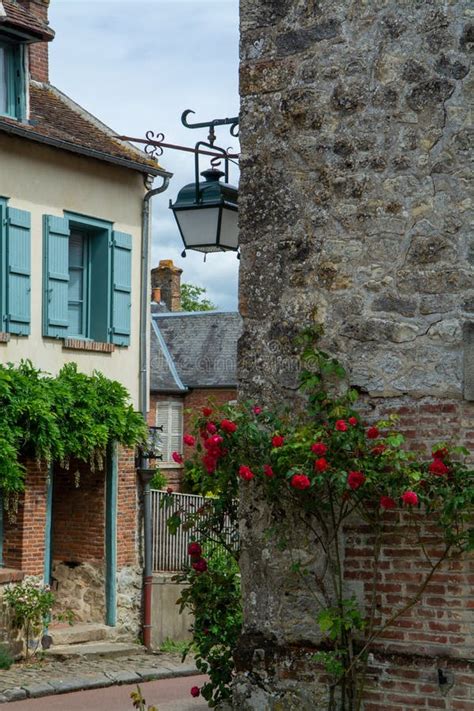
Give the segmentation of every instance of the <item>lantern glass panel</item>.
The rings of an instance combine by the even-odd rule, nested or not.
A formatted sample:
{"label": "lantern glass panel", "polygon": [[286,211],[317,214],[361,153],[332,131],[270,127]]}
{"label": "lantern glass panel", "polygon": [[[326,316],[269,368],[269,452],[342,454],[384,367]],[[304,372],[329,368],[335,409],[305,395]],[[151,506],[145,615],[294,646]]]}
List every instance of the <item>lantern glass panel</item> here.
{"label": "lantern glass panel", "polygon": [[220,235],[220,247],[237,250],[239,242],[238,241],[239,236],[238,225],[238,213],[236,210],[232,210],[228,208],[223,208]]}
{"label": "lantern glass panel", "polygon": [[216,246],[217,236],[218,220],[220,207],[214,205],[214,207],[184,210],[175,210],[175,215],[180,228],[185,246],[189,248],[209,245],[211,248]]}

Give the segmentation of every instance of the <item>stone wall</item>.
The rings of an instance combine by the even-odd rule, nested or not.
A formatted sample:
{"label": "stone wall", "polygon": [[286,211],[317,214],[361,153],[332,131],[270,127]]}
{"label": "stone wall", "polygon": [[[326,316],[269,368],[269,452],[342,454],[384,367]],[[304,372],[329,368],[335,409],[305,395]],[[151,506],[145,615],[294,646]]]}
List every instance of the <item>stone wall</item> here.
{"label": "stone wall", "polygon": [[[294,400],[299,372],[292,339],[303,326],[321,322],[325,328],[324,347],[342,360],[361,395],[361,405],[368,419],[376,419],[384,409],[397,409],[411,445],[420,449],[443,436],[473,446],[472,325],[474,318],[473,242],[469,232],[468,97],[473,85],[469,73],[474,34],[468,0],[424,0],[365,2],[358,0],[241,0],[241,177],[239,203],[241,252],[240,306],[245,328],[239,344],[239,373],[241,394],[264,403]],[[263,541],[270,515],[252,493],[243,501],[242,514],[245,635],[238,655],[239,674],[235,704],[241,709],[277,710],[325,708],[302,647],[308,640],[308,626],[316,610],[280,575],[285,562]],[[428,640],[423,639],[424,625],[435,636],[427,617],[420,628],[412,618],[394,657],[382,656],[373,662],[381,672],[366,710],[418,708],[425,683],[428,696],[437,684],[432,662],[423,657]],[[449,695],[444,696],[438,686],[428,708],[465,709],[472,703],[472,680],[462,673],[463,658],[469,658],[472,635],[472,630],[457,644],[455,630],[438,630],[437,655],[461,666]],[[450,572],[454,587],[473,584],[468,560],[462,570]],[[440,616],[451,594],[440,580],[438,602],[431,611]],[[403,677],[402,668],[412,668],[411,696],[403,698]],[[463,592],[459,602],[465,613],[469,607]]]}

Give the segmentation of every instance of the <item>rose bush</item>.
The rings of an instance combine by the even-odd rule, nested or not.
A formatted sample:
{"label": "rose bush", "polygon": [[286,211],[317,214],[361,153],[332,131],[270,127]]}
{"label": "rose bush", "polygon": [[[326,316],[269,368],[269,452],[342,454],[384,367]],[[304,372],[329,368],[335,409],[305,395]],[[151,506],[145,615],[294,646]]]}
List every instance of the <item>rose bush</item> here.
{"label": "rose bush", "polygon": [[[359,709],[362,703],[369,650],[373,641],[418,601],[427,584],[444,560],[474,547],[472,517],[474,510],[474,472],[465,463],[466,450],[443,442],[435,445],[431,462],[405,449],[403,436],[396,430],[396,416],[367,426],[356,409],[357,393],[348,387],[341,393],[333,381],[346,375],[337,361],[314,347],[314,334],[308,331],[301,337],[302,357],[301,388],[306,397],[306,407],[276,412],[254,403],[216,409],[204,407],[195,424],[195,443],[193,455],[185,462],[186,480],[194,492],[213,495],[206,511],[193,514],[190,521],[182,520],[183,525],[197,525],[200,532],[199,543],[204,549],[210,540],[225,546],[224,521],[237,522],[236,501],[240,487],[252,487],[252,495],[298,516],[325,560],[325,578],[301,574],[301,584],[311,584],[322,605],[318,623],[327,640],[325,651],[315,658],[326,666],[330,682],[329,708],[334,710],[338,693],[342,708]],[[437,523],[441,552],[432,561],[420,585],[405,604],[383,623],[376,619],[376,586],[367,609],[359,610],[354,600],[345,598],[344,572],[340,556],[343,526],[349,517],[357,517],[369,524],[373,533],[373,571],[376,578],[382,541],[392,525],[398,508],[405,524],[419,532],[412,541],[423,556],[421,533],[425,520]],[[184,578],[191,584],[182,601],[196,613],[195,638],[202,670],[210,673],[211,681],[200,691],[212,706],[229,695],[228,685],[232,678],[232,647],[238,635],[240,620],[237,569],[227,568],[224,581],[210,558],[194,560]],[[283,529],[288,523],[276,521],[269,533],[291,548]],[[233,562],[239,551],[227,549],[228,560]],[[300,572],[296,563],[292,572]]]}

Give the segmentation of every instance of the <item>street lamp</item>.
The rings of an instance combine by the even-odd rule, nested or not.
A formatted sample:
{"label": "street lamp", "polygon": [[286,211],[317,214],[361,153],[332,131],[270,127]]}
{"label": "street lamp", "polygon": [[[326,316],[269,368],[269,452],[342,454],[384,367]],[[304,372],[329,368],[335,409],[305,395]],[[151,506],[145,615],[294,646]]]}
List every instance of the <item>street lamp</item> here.
{"label": "street lamp", "polygon": [[[208,141],[198,141],[194,148],[165,143],[163,134],[155,134],[151,131],[146,132],[146,140],[123,136],[119,138],[145,144],[145,152],[154,157],[162,154],[165,148],[195,153],[195,171],[194,182],[186,185],[180,190],[174,203],[170,200],[169,206],[172,210],[185,248],[181,256],[186,256],[186,249],[207,253],[223,251],[238,251],[238,188],[229,184],[229,163],[238,160],[239,156],[214,145],[216,137],[215,126],[230,125],[230,132],[233,137],[238,137],[238,117],[219,119],[193,124],[188,122],[188,115],[195,113],[191,110],[186,110],[181,117],[181,121],[184,126],[191,129],[209,128]],[[200,173],[199,167],[200,155],[211,156],[211,167]],[[223,163],[224,171],[217,168]],[[200,174],[205,181],[199,181]]]}
{"label": "street lamp", "polygon": [[209,168],[200,174],[206,180],[199,182],[197,175],[195,182],[184,186],[179,192],[174,205],[170,199],[170,207],[173,211],[185,249],[190,249],[206,253],[238,249],[238,189],[227,182],[220,182],[222,177],[227,178],[226,173],[216,168]]}

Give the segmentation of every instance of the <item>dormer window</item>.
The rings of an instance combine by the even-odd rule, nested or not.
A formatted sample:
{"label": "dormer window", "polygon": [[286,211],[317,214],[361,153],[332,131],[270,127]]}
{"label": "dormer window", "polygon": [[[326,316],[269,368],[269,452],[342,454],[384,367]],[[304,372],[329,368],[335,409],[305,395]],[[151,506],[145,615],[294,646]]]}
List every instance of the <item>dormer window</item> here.
{"label": "dormer window", "polygon": [[0,38],[0,115],[8,116],[13,118],[20,119],[24,118],[25,94],[25,86],[23,66],[23,45],[2,41]]}

